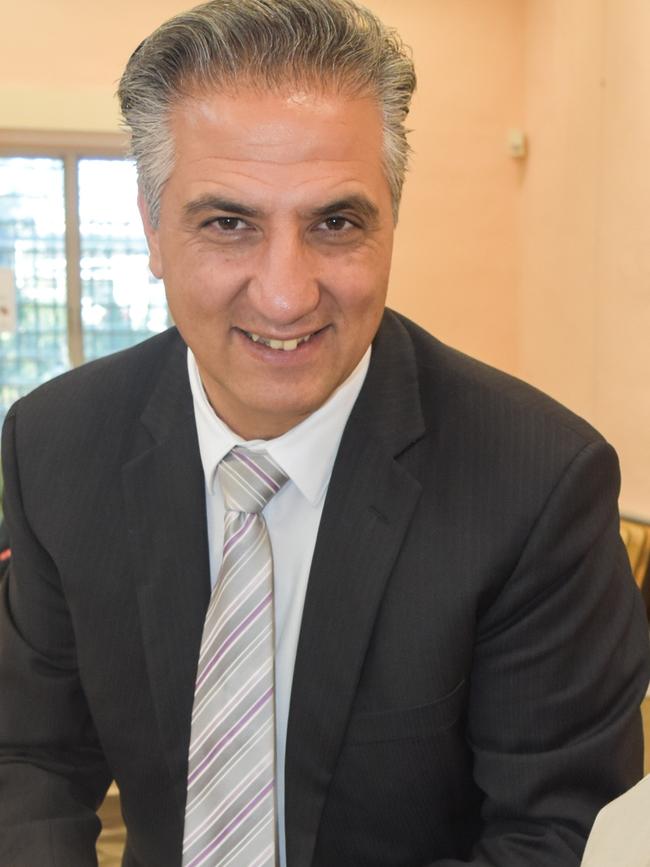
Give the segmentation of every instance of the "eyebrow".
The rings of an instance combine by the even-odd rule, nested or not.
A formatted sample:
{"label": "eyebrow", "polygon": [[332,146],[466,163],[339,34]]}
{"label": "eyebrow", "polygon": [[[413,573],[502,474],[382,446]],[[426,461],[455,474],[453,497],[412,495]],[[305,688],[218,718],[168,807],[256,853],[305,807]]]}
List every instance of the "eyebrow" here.
{"label": "eyebrow", "polygon": [[[352,195],[337,199],[306,211],[305,215],[308,219],[323,218],[347,211],[353,211],[368,222],[375,225],[379,219],[379,209],[368,197],[361,195]],[[263,211],[225,197],[209,194],[204,194],[186,204],[183,209],[185,216],[189,218],[205,211],[219,211],[253,219],[263,216]]]}
{"label": "eyebrow", "polygon": [[223,211],[228,213],[235,214],[245,217],[254,218],[261,216],[261,212],[259,210],[227,198],[209,194],[205,194],[191,201],[184,206],[183,210],[186,217],[191,217],[199,213],[206,211]]}

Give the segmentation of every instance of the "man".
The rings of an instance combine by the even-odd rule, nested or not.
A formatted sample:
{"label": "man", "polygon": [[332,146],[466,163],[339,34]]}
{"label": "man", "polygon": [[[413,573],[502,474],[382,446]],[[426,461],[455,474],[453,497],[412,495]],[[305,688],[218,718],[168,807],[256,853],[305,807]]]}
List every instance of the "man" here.
{"label": "man", "polygon": [[438,343],[417,326],[384,308],[393,234],[407,154],[403,124],[416,78],[398,37],[347,0],[216,0],[160,27],[132,56],[119,89],[140,175],[140,202],[154,274],[163,278],[177,329],[55,380],[14,406],[4,430],[5,497],[13,554],[0,620],[1,863],[14,866],[93,864],[97,808],[112,777],[120,787],[128,840],[124,863],[130,867],[213,864],[336,867],[394,865],[567,867],[579,864],[588,830],[599,808],[639,779],[642,747],[638,707],[648,679],[647,630],[617,530],[617,459],[594,429],[537,392]]}

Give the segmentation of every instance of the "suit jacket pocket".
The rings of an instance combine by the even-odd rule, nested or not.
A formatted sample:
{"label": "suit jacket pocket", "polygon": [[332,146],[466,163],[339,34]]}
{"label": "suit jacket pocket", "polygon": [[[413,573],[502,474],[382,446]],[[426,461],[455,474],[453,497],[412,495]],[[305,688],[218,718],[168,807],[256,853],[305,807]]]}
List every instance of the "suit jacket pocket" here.
{"label": "suit jacket pocket", "polygon": [[464,678],[451,692],[431,703],[405,708],[392,709],[384,711],[361,712],[353,716],[348,727],[346,740],[348,745],[430,737],[447,729],[454,725],[463,709],[466,690]]}

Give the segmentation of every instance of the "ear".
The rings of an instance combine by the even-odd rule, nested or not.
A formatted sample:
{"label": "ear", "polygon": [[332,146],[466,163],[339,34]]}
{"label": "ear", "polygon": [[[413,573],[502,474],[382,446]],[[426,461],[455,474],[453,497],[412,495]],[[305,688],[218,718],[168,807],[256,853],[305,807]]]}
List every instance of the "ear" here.
{"label": "ear", "polygon": [[159,230],[152,225],[148,207],[142,190],[139,188],[137,201],[149,250],[149,266],[152,273],[156,278],[161,279],[163,275],[162,261],[160,251],[159,234]]}

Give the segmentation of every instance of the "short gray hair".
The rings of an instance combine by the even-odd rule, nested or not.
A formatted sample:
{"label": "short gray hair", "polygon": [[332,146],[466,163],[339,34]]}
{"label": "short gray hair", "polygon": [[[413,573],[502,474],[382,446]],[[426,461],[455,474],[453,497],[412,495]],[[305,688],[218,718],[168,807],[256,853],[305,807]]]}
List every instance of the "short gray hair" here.
{"label": "short gray hair", "polygon": [[117,90],[124,121],[131,134],[131,152],[136,161],[139,181],[153,226],[158,226],[161,191],[173,168],[173,141],[168,121],[171,110],[182,98],[211,89],[225,91],[249,84],[280,92],[292,85],[305,85],[321,92],[330,90],[352,96],[370,95],[376,98],[383,114],[384,169],[391,194],[395,222],[410,151],[404,125],[416,81],[411,55],[396,32],[383,24],[372,12],[350,0],[213,0],[162,23],[131,55]]}

